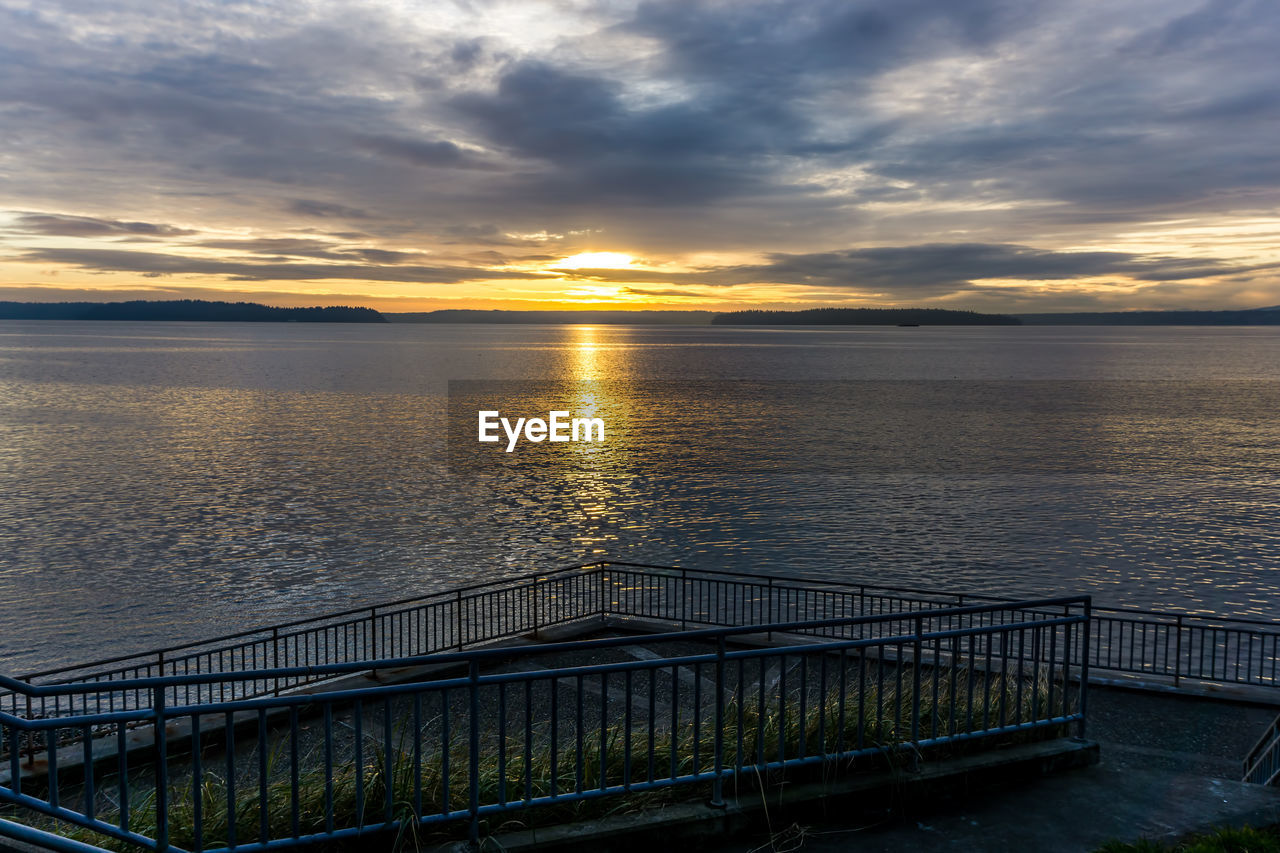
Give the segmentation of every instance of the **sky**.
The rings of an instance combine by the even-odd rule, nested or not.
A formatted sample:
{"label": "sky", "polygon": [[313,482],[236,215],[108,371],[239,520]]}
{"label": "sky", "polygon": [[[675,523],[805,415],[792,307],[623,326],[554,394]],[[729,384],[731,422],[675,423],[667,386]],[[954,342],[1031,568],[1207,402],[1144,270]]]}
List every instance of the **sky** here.
{"label": "sky", "polygon": [[278,305],[348,304],[393,311],[475,308],[704,309],[917,306],[1003,311],[1247,308],[1280,305],[1280,8],[1274,0],[784,0],[780,2],[408,2],[156,2],[152,0],[0,0],[0,300],[242,299]]}

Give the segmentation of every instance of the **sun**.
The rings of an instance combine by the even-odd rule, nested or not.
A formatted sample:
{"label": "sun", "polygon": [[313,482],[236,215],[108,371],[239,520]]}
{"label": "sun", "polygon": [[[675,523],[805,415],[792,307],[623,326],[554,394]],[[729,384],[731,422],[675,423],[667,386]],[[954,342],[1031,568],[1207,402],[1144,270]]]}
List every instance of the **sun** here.
{"label": "sun", "polygon": [[552,269],[619,269],[629,267],[634,259],[632,255],[616,252],[584,252],[567,257],[552,265]]}

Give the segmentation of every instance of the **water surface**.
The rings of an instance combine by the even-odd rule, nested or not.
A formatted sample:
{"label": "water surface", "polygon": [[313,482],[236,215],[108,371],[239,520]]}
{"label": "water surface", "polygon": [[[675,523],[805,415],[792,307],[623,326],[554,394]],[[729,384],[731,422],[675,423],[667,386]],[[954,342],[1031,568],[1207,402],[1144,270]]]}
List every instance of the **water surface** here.
{"label": "water surface", "polygon": [[[1101,601],[1271,618],[1280,600],[1273,573],[1280,564],[1279,333],[1273,328],[852,328],[830,329],[16,322],[0,322],[0,670],[14,672],[175,642],[486,578],[602,557],[793,575],[1012,593],[1091,592]],[[606,444],[474,467],[451,465],[445,438],[449,380],[556,380],[608,415],[612,431]]]}

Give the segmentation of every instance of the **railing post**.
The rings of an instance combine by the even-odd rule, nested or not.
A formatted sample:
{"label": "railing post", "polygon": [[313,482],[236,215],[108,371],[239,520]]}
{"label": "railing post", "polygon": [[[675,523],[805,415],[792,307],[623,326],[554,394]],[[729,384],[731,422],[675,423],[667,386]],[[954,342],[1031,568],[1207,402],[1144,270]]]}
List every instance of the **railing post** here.
{"label": "railing post", "polygon": [[687,630],[687,624],[689,597],[688,586],[687,570],[682,567],[680,570],[681,582],[681,630]]}
{"label": "railing post", "polygon": [[723,808],[725,804],[723,798],[724,748],[724,739],[723,735],[725,722],[724,684],[726,643],[724,636],[719,636],[717,645],[715,675],[716,694],[715,698],[714,763],[714,777],[712,795],[709,805],[716,808]]}
{"label": "railing post", "polygon": [[464,640],[465,632],[465,623],[463,615],[463,602],[461,588],[455,592],[455,602],[456,620],[458,635],[458,648],[461,652],[465,644]]}
{"label": "railing post", "polygon": [[166,704],[165,689],[162,684],[153,688],[152,699],[152,708],[154,715],[155,774],[156,848],[159,852],[169,849],[168,808],[168,790]]}
{"label": "railing post", "polygon": [[916,615],[914,621],[913,658],[913,690],[911,731],[912,729],[912,742],[918,747],[913,753],[913,762],[918,754],[918,748],[920,729],[921,690],[922,684],[921,666],[922,650],[923,620],[922,615]]}
{"label": "railing post", "polygon": [[533,626],[534,638],[538,640],[540,629],[540,618],[539,603],[540,599],[539,590],[540,579],[535,576],[532,587],[533,607]]}
{"label": "railing post", "polygon": [[1180,684],[1182,661],[1181,657],[1183,626],[1183,617],[1179,613],[1176,618],[1175,654],[1174,679],[1174,685],[1176,689]]}
{"label": "railing post", "polygon": [[[377,607],[370,607],[370,634],[371,640],[370,659],[374,661],[379,659],[378,651],[377,632]],[[378,680],[377,668],[373,667],[370,672],[371,677],[374,681]]]}
{"label": "railing post", "polygon": [[[272,630],[273,664],[273,668],[280,669],[279,628],[273,626]],[[273,677],[273,695],[277,697],[280,695],[280,678],[278,674]]]}
{"label": "railing post", "polygon": [[605,570],[603,565],[597,565],[596,571],[599,573],[599,582],[598,589],[600,618],[602,627],[607,623],[608,608],[606,605],[606,580]]}
{"label": "railing post", "polygon": [[1093,622],[1092,620],[1091,596],[1086,596],[1084,603],[1084,626],[1082,641],[1082,647],[1080,681],[1080,697],[1079,701],[1080,717],[1077,733],[1077,738],[1084,739],[1086,732],[1087,708],[1087,696],[1090,660],[1090,647]]}
{"label": "railing post", "polygon": [[469,737],[469,840],[473,849],[479,849],[479,783],[480,747],[479,722],[480,713],[479,692],[479,662],[474,659],[470,662],[468,687],[470,708]]}
{"label": "railing post", "polygon": [[[774,610],[774,581],[773,576],[768,576],[768,585],[766,611],[766,624],[771,624],[781,622]],[[772,642],[773,634],[771,630],[767,632],[767,640]]]}
{"label": "railing post", "polygon": [[[34,730],[29,729],[27,733],[27,763],[29,768],[34,766],[36,748],[35,745],[35,735]],[[32,695],[26,694],[26,718],[29,720],[33,719],[33,710]]]}

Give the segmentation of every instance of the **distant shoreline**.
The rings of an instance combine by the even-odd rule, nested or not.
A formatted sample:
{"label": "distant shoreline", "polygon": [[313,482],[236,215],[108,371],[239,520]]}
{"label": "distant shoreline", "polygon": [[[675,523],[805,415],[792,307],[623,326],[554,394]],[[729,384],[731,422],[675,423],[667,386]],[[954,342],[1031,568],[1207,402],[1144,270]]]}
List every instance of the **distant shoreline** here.
{"label": "distant shoreline", "polygon": [[995,314],[932,308],[825,308],[790,311],[764,311],[716,312],[700,310],[638,310],[524,311],[451,309],[429,312],[379,312],[373,309],[345,306],[277,307],[255,303],[196,300],[140,301],[119,302],[0,302],[0,320],[259,322],[388,323],[421,324],[604,325],[718,326],[727,327],[766,326],[988,326],[992,325],[1191,326],[1280,326],[1280,306],[1233,310],[1086,312]]}
{"label": "distant shoreline", "polygon": [[287,322],[386,323],[387,319],[373,309],[343,306],[284,308],[245,302],[221,302],[198,300],[148,301],[135,300],[122,302],[76,302],[42,303],[0,302],[0,319],[107,321]]}

